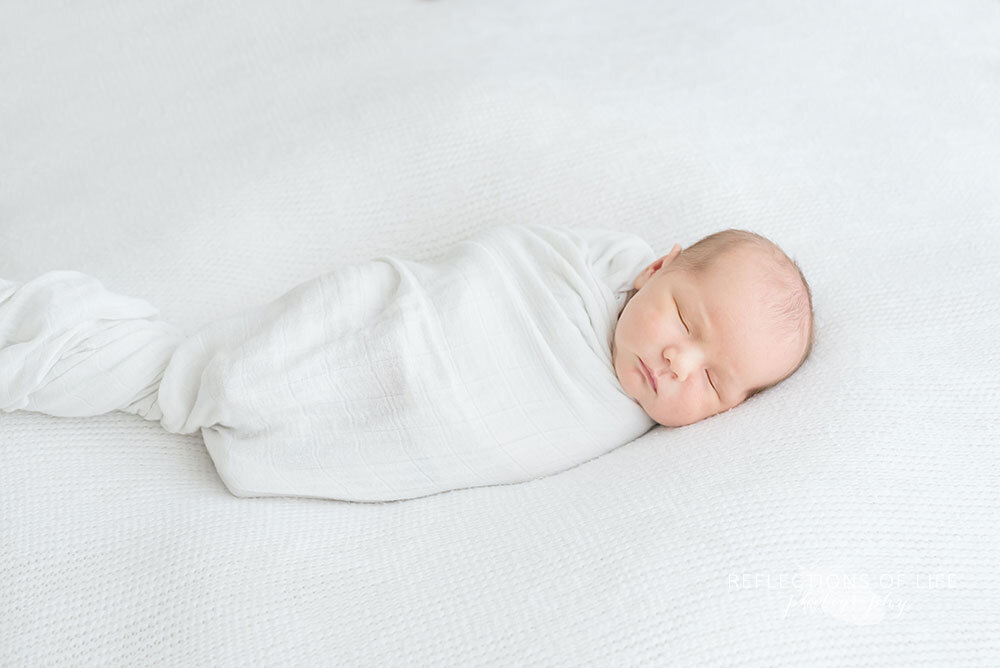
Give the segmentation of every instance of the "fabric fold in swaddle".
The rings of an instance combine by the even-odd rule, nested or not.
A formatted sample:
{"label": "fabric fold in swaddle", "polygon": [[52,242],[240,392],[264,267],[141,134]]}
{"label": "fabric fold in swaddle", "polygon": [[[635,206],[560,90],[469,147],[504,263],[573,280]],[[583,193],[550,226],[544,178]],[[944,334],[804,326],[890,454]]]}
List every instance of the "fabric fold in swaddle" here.
{"label": "fabric fold in swaddle", "polygon": [[237,496],[303,496],[361,501],[408,499],[452,489],[527,481],[565,470],[635,439],[656,424],[617,383],[610,350],[616,320],[636,275],[655,258],[650,245],[635,235],[616,231],[504,224],[454,245],[436,262],[417,262],[386,256],[341,266],[295,287],[272,302],[207,325],[187,339],[145,301],[113,294],[92,277],[69,271],[50,272],[22,285],[0,279],[0,410],[31,410],[62,416],[96,415],[117,409],[135,413],[175,433],[200,433],[227,489]]}
{"label": "fabric fold in swaddle", "polygon": [[183,333],[171,324],[155,318],[160,311],[143,300],[110,292],[95,278],[77,271],[49,271],[24,285],[0,279],[0,409],[8,412],[20,409],[64,417],[92,416],[118,410],[135,413],[149,420],[160,420],[161,414],[156,399],[160,378],[173,353],[184,339]]}

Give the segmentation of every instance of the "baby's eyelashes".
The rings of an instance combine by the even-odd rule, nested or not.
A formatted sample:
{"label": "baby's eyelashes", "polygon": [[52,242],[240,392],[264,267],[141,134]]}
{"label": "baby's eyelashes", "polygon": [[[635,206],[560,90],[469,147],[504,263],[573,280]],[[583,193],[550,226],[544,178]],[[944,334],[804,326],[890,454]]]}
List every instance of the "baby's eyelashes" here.
{"label": "baby's eyelashes", "polygon": [[675,307],[678,317],[685,329],[686,333],[690,334],[690,331],[685,322],[675,299],[674,298]]}

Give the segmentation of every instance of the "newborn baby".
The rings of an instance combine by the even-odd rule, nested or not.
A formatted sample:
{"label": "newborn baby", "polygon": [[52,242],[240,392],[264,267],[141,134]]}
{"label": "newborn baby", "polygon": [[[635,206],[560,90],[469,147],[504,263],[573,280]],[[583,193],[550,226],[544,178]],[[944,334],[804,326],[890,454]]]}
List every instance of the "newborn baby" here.
{"label": "newborn baby", "polygon": [[625,392],[632,396],[652,419],[665,426],[683,426],[727,410],[792,375],[808,358],[813,342],[813,320],[810,288],[796,265],[775,244],[756,234],[740,230],[727,230],[706,237],[682,253],[680,244],[645,268],[634,280],[635,292],[617,321],[612,349],[615,372]]}
{"label": "newborn baby", "polygon": [[635,439],[657,423],[679,427],[726,410],[793,373],[808,355],[812,339],[811,298],[798,268],[771,242],[747,232],[727,230],[658,259],[644,239],[626,232],[531,225],[505,225],[484,230],[454,246],[435,263],[386,256],[343,265],[293,288],[274,301],[208,324],[188,338],[145,301],[110,292],[94,278],[74,271],[52,271],[24,284],[0,281],[0,410],[31,410],[58,416],[96,415],[116,410],[134,413],[174,433],[200,433],[221,480],[235,496],[301,496],[358,501],[404,500],[455,489],[522,482],[566,470]]}

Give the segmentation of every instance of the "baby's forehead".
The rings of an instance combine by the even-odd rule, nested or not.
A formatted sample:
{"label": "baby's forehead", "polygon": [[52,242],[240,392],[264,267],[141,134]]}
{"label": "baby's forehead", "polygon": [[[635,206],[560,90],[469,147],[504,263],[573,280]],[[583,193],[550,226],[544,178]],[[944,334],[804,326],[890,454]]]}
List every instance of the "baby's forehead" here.
{"label": "baby's forehead", "polygon": [[[709,317],[720,316],[741,321],[741,326],[752,326],[759,330],[763,327],[770,329],[785,329],[775,320],[773,305],[787,301],[792,296],[786,286],[768,269],[753,265],[740,267],[730,266],[701,271],[686,271],[673,281],[673,291],[678,298],[691,302],[687,308],[693,308]],[[743,314],[742,318],[734,315]]]}
{"label": "baby's forehead", "polygon": [[705,266],[698,268],[686,267],[682,269],[683,277],[696,286],[708,285],[726,287],[741,286],[757,290],[774,292],[775,288],[783,283],[787,283],[786,273],[761,251],[752,249],[731,249],[712,258]]}

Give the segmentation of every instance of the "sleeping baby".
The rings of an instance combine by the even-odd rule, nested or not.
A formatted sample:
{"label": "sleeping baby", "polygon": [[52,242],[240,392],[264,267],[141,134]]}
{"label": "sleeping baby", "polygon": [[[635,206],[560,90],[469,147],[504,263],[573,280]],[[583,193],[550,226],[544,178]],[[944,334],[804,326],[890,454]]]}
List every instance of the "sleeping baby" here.
{"label": "sleeping baby", "polygon": [[524,482],[563,471],[630,442],[657,424],[678,428],[725,411],[794,374],[810,353],[813,337],[811,294],[799,268],[773,242],[747,231],[725,230],[658,258],[646,241],[626,231],[502,224],[457,243],[433,263],[386,256],[345,264],[296,286],[274,301],[208,324],[189,337],[161,318],[149,302],[108,291],[96,278],[74,271],[50,271],[24,284],[0,280],[0,408],[75,417],[121,410],[155,422],[171,433],[200,433],[222,482],[236,497],[297,496],[369,502],[410,499],[455,489]]}
{"label": "sleeping baby", "polygon": [[683,426],[727,410],[792,375],[808,358],[813,343],[813,318],[810,288],[797,265],[768,239],[744,230],[727,230],[706,237],[682,253],[679,245],[646,267],[634,281],[634,297],[628,300],[615,328],[612,355],[615,371],[624,391],[634,398],[651,418],[664,426]]}

